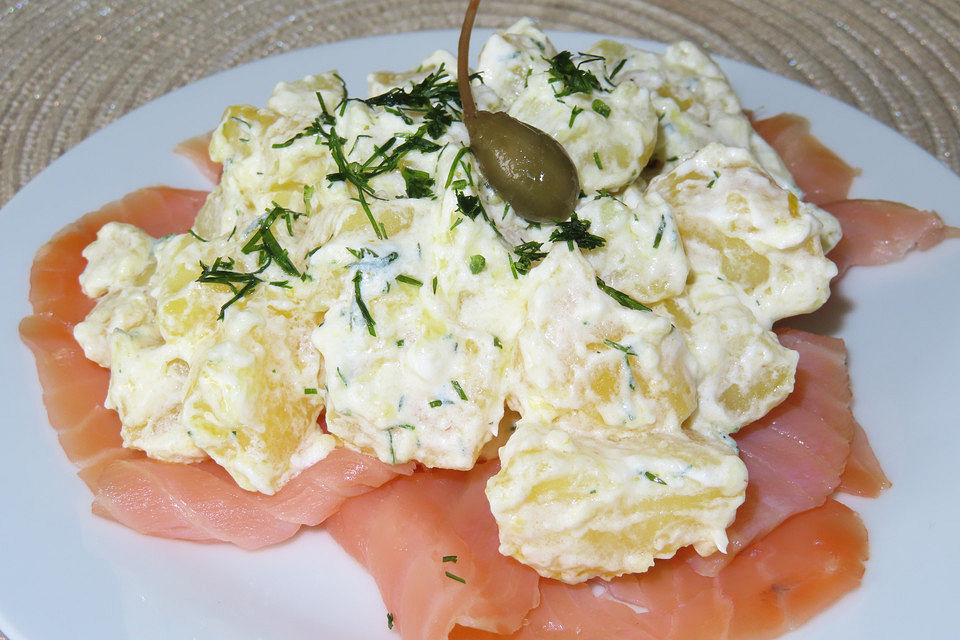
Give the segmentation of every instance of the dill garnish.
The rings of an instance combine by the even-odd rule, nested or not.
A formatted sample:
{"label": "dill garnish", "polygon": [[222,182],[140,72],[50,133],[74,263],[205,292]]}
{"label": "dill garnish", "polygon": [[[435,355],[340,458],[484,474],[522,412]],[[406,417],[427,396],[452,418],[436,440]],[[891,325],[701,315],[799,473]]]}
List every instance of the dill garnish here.
{"label": "dill garnish", "polygon": [[663,233],[665,229],[665,218],[662,214],[660,220],[652,248],[656,249],[658,248],[662,239]]}
{"label": "dill garnish", "polygon": [[374,328],[375,322],[370,313],[362,298],[361,291],[362,272],[358,269],[355,273],[353,280],[355,292],[355,301],[366,324],[368,332],[372,336],[377,336]]}
{"label": "dill garnish", "polygon": [[651,311],[650,308],[626,294],[605,284],[601,277],[596,277],[596,284],[602,291],[611,297],[622,306],[631,309],[647,311]]}
{"label": "dill garnish", "polygon": [[423,282],[415,278],[402,274],[396,275],[396,280],[399,282],[419,287],[423,285]]}
{"label": "dill garnish", "polygon": [[486,263],[484,256],[478,254],[470,256],[469,261],[469,268],[472,274],[476,275],[483,271],[485,267]]}
{"label": "dill garnish", "polygon": [[580,57],[586,57],[576,64],[573,61],[571,51],[562,51],[551,58],[545,58],[550,65],[549,73],[549,80],[550,84],[561,83],[559,92],[554,86],[554,95],[558,98],[577,93],[589,93],[595,90],[599,91],[603,90],[599,80],[592,72],[578,68],[580,64],[601,58],[597,56],[588,56],[580,53]]}
{"label": "dill garnish", "polygon": [[608,339],[604,339],[604,344],[612,348],[619,350],[628,355],[637,355],[635,351],[631,347],[623,345],[614,341]]}
{"label": "dill garnish", "polygon": [[558,222],[556,229],[555,228],[548,239],[552,242],[567,242],[570,249],[575,242],[582,250],[590,250],[604,246],[606,242],[605,238],[589,233],[589,228],[592,221],[579,219],[575,211],[573,212],[569,220]]}
{"label": "dill garnish", "polygon": [[258,270],[251,273],[240,272],[233,270],[235,264],[234,259],[218,257],[210,267],[200,261],[201,273],[196,282],[205,283],[225,284],[230,287],[234,294],[221,308],[218,316],[218,320],[223,320],[226,309],[240,299],[252,293],[256,286],[264,281],[256,275],[260,273],[269,265],[265,264]]}
{"label": "dill garnish", "polygon": [[518,274],[526,275],[535,263],[546,257],[547,253],[540,250],[543,243],[532,241],[528,241],[514,247],[512,252],[517,256],[517,260],[511,263]]}
{"label": "dill garnish", "polygon": [[431,188],[434,184],[434,180],[427,172],[407,167],[401,168],[401,174],[405,182],[406,192],[407,196],[411,198],[426,198],[433,197],[434,194]]}
{"label": "dill garnish", "polygon": [[644,476],[649,480],[657,483],[663,485],[668,484],[658,475],[648,471],[644,471]]}
{"label": "dill garnish", "polygon": [[592,109],[599,114],[605,118],[609,117],[611,113],[611,108],[603,101],[599,99],[594,99],[592,103]]}

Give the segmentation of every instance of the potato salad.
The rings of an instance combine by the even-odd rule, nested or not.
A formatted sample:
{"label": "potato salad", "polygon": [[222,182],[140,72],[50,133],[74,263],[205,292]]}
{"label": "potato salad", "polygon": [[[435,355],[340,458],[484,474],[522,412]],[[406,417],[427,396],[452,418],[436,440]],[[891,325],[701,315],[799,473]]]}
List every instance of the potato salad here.
{"label": "potato salad", "polygon": [[714,62],[691,43],[673,44],[661,55],[605,39],[584,52],[558,51],[531,20],[523,20],[487,40],[470,81],[480,109],[503,112],[552,136],[566,150],[579,175],[581,193],[570,218],[558,223],[533,223],[515,214],[479,170],[464,123],[453,55],[439,50],[409,72],[371,74],[369,98],[351,96],[336,71],[278,84],[264,107],[231,106],[212,135],[210,154],[224,169],[189,233],[155,239],[131,225],[108,223],[84,252],[83,291],[98,304],[74,332],[88,358],[111,370],[107,405],[121,416],[123,443],[159,460],[182,463],[213,459],[246,490],[270,494],[341,445],[395,464],[416,460],[421,466],[468,470],[482,457],[499,457],[500,469],[486,487],[502,550],[546,576],[572,582],[642,571],[690,544],[702,555],[726,549],[726,531],[743,499],[748,476],[730,434],[767,413],[792,391],[798,354],[781,346],[771,328],[777,319],[812,311],[825,302],[836,267],[823,256],[839,240],[839,225],[828,213],[802,201],[783,164],[752,128],[727,80]]}

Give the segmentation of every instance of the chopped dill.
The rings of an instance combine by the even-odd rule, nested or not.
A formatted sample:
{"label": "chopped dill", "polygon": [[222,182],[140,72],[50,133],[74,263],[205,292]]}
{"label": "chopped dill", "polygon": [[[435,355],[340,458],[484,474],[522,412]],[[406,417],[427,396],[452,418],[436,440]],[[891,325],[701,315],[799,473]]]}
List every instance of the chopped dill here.
{"label": "chopped dill", "polygon": [[606,346],[619,350],[628,355],[637,355],[635,351],[631,347],[623,345],[617,342],[607,339],[602,340]]}
{"label": "chopped dill", "polygon": [[362,273],[358,268],[355,272],[353,279],[355,293],[355,301],[366,324],[368,332],[372,336],[377,336],[374,328],[375,322],[361,296],[361,287]]}
{"label": "chopped dill", "polygon": [[619,72],[623,67],[626,62],[626,58],[622,58],[616,65],[611,73],[607,78],[612,81],[612,80]]}
{"label": "chopped dill", "polygon": [[548,73],[550,84],[560,83],[560,89],[554,88],[555,97],[559,98],[577,93],[589,93],[603,90],[599,80],[592,72],[579,68],[579,64],[603,58],[595,56],[586,56],[586,54],[578,54],[583,58],[577,65],[573,61],[573,54],[568,51],[562,51],[551,58],[544,58],[551,65]]}
{"label": "chopped dill", "polygon": [[611,297],[622,306],[631,309],[647,311],[651,311],[650,308],[626,294],[605,284],[605,283],[600,277],[596,277],[596,284],[602,291]]}
{"label": "chopped dill", "polygon": [[476,254],[469,257],[469,268],[472,274],[476,275],[482,272],[486,265],[486,261],[483,255]]}
{"label": "chopped dill", "polygon": [[592,110],[599,114],[605,118],[609,117],[611,113],[611,108],[603,101],[599,99],[594,99],[592,103]]}
{"label": "chopped dill", "polygon": [[396,280],[399,282],[419,287],[423,285],[423,282],[415,278],[402,274],[396,275]]}
{"label": "chopped dill", "polygon": [[548,239],[552,242],[566,242],[571,250],[575,242],[582,250],[591,250],[604,246],[606,242],[605,238],[589,233],[591,221],[579,219],[575,211],[571,216],[569,220],[558,222],[556,229],[555,228]]}
{"label": "chopped dill", "polygon": [[513,252],[517,257],[516,261],[511,260],[511,264],[517,273],[522,275],[526,275],[535,263],[546,257],[547,253],[540,250],[542,247],[542,243],[533,241],[528,241],[513,247]]}
{"label": "chopped dill", "polygon": [[445,575],[449,578],[450,578],[463,584],[466,584],[466,580],[461,577],[451,573],[452,572],[446,571],[445,570]]}
{"label": "chopped dill", "polygon": [[654,250],[655,249],[659,248],[665,228],[665,218],[662,214],[660,220],[653,245]]}
{"label": "chopped dill", "polygon": [[660,476],[656,474],[649,471],[645,471],[644,476],[649,480],[658,484],[665,485],[667,484]]}
{"label": "chopped dill", "polygon": [[433,197],[434,194],[431,188],[434,184],[434,180],[427,172],[407,167],[401,168],[401,174],[405,182],[406,191],[406,195],[411,198],[426,198]]}

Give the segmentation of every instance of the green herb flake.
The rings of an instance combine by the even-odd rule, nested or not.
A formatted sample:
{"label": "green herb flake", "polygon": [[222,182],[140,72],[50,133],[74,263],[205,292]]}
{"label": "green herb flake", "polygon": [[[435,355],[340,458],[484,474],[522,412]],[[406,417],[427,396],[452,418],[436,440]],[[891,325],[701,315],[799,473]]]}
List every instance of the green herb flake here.
{"label": "green herb flake", "polygon": [[[603,90],[598,79],[592,72],[581,69],[573,61],[573,54],[568,51],[562,51],[551,58],[545,58],[550,65],[548,81],[552,84],[560,83],[559,91],[555,86],[554,93],[557,98],[577,93],[589,93]],[[598,59],[594,55],[591,59]],[[585,62],[590,60],[581,60]]]}
{"label": "green herb flake", "polygon": [[600,158],[598,152],[595,151],[593,154],[593,158],[595,163],[598,168],[598,169],[603,170],[603,166]]}
{"label": "green herb flake", "polygon": [[572,128],[575,120],[579,114],[585,110],[578,106],[574,106],[571,111],[570,120],[569,118],[568,128]]}
{"label": "green herb flake", "polygon": [[513,252],[517,257],[516,261],[511,260],[511,264],[516,273],[526,275],[535,263],[546,257],[547,253],[540,250],[543,244],[532,240],[513,247]]}
{"label": "green herb flake", "polygon": [[466,584],[466,580],[461,577],[454,574],[448,571],[445,571],[445,575],[449,578],[463,584]]}
{"label": "green herb flake", "polygon": [[605,284],[601,277],[596,277],[596,284],[602,291],[611,297],[622,306],[631,309],[647,311],[651,311],[650,308],[626,294]]}
{"label": "green herb flake", "polygon": [[619,72],[623,67],[626,62],[626,58],[619,61],[609,76],[609,79],[612,80]]}
{"label": "green herb flake", "polygon": [[271,262],[275,263],[286,273],[290,275],[303,278],[303,276],[289,258],[287,250],[282,248],[272,230],[274,223],[280,218],[284,219],[288,234],[292,235],[292,222],[304,214],[282,207],[274,202],[272,208],[268,208],[265,215],[259,219],[257,228],[241,249],[244,254],[258,253],[258,264],[264,267]]}
{"label": "green herb flake", "polygon": [[460,164],[463,156],[466,152],[470,151],[469,147],[461,147],[455,156],[448,173],[447,179],[443,188],[449,188],[453,180],[457,168]]}
{"label": "green herb flake", "polygon": [[205,283],[223,284],[229,286],[234,295],[225,303],[220,308],[218,319],[223,320],[226,309],[245,296],[250,295],[262,280],[258,276],[270,263],[263,264],[260,269],[251,273],[239,272],[233,270],[235,263],[233,259],[229,258],[217,257],[212,265],[208,266],[200,261],[201,273],[196,282]]}
{"label": "green herb flake", "polygon": [[415,278],[402,274],[396,275],[396,280],[399,282],[419,287],[423,285],[423,282]]}
{"label": "green herb flake", "polygon": [[368,332],[372,336],[376,336],[375,327],[374,329],[375,322],[361,296],[361,286],[362,274],[359,268],[355,273],[353,280],[355,291],[355,300],[357,305],[366,324]]}
{"label": "green herb flake", "polygon": [[567,221],[558,222],[556,229],[555,228],[548,239],[552,242],[567,242],[570,249],[575,242],[582,250],[591,250],[604,246],[606,242],[605,238],[589,233],[589,229],[592,221],[579,219],[575,211]]}
{"label": "green herb flake", "polygon": [[662,214],[660,220],[653,245],[654,250],[655,249],[659,248],[665,228],[665,218]]}
{"label": "green herb flake", "polygon": [[303,190],[303,199],[305,210],[305,215],[311,215],[311,207],[310,203],[312,198],[315,191],[314,187],[309,185],[304,185]]}
{"label": "green herb flake", "polygon": [[481,255],[478,254],[470,256],[469,261],[469,268],[472,274],[476,275],[483,271],[486,265],[485,258]]}
{"label": "green herb flake", "polygon": [[432,408],[436,408],[442,405],[444,403],[440,400],[433,400],[428,403],[428,405]]}
{"label": "green herb flake", "polygon": [[208,241],[200,236],[195,232],[191,229],[187,231],[189,234],[201,242],[208,242]]}
{"label": "green herb flake", "polygon": [[674,162],[678,160],[678,156],[672,156],[668,158],[667,157],[667,162]]}
{"label": "green herb flake", "polygon": [[446,130],[453,121],[461,119],[461,106],[457,82],[451,79],[442,64],[418,83],[407,89],[396,87],[380,95],[360,101],[369,106],[379,106],[400,117],[407,123],[412,123],[412,117],[422,117],[423,123],[417,133],[419,136],[425,134],[437,140]]}
{"label": "green herb flake", "polygon": [[388,629],[392,630],[394,626],[395,616],[391,613],[387,613],[387,623]]}
{"label": "green herb flake", "polygon": [[450,555],[446,556],[443,556],[442,561],[442,562],[446,563],[448,562],[457,563],[458,561],[458,556],[454,555]]}
{"label": "green herb flake", "polygon": [[602,340],[606,346],[616,349],[628,355],[637,355],[635,351],[631,347],[623,345],[614,341],[607,339]]}
{"label": "green herb flake", "polygon": [[437,293],[438,284],[438,280],[437,276],[434,276],[432,280],[432,290],[433,294]]}
{"label": "green herb flake", "polygon": [[478,196],[465,195],[463,192],[456,192],[457,204],[457,210],[474,221],[479,215],[486,219],[487,217],[485,210]]}
{"label": "green herb flake", "polygon": [[396,346],[399,347],[403,347],[405,343],[405,339],[400,339],[396,341]]}
{"label": "green herb flake", "polygon": [[497,348],[503,349],[502,344],[500,340],[497,336],[494,336],[493,341],[493,345]]}
{"label": "green herb flake", "polygon": [[315,388],[304,388],[304,394],[307,395],[316,395],[319,391]]}
{"label": "green herb flake", "polygon": [[654,473],[648,471],[644,471],[644,476],[649,480],[658,484],[665,485],[667,484],[661,477]]}
{"label": "green herb flake", "polygon": [[592,103],[592,108],[595,112],[599,114],[605,118],[609,117],[611,113],[611,108],[603,101],[599,99],[594,99]]}
{"label": "green herb flake", "polygon": [[406,186],[406,193],[409,198],[429,198],[435,196],[431,188],[434,184],[434,180],[427,172],[407,167],[403,167],[400,171]]}
{"label": "green herb flake", "polygon": [[459,382],[455,380],[451,380],[451,384],[461,400],[466,401],[468,399]]}

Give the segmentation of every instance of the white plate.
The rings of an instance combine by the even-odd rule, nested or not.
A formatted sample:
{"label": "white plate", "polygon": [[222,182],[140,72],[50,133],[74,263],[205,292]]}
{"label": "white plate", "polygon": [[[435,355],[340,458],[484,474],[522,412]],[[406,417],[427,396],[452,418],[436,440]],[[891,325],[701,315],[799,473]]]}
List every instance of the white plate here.
{"label": "white plate", "polygon": [[[454,47],[456,32],[415,33],[344,42],[281,55],[227,71],[171,93],[123,117],[66,153],[23,189],[2,210],[0,314],[0,343],[7,354],[0,366],[5,423],[0,436],[0,629],[13,640],[219,638],[234,640],[322,638],[376,640],[397,637],[386,629],[386,613],[372,580],[321,531],[306,530],[285,545],[248,553],[227,545],[190,543],[146,537],[89,514],[90,495],[63,454],[43,411],[32,357],[18,339],[16,325],[27,312],[28,267],[36,249],[64,224],[136,188],[159,183],[196,188],[208,187],[187,162],[170,152],[176,142],[213,128],[226,104],[264,104],[275,82],[338,67],[354,95],[365,93],[364,74],[377,68],[406,69],[436,49]],[[956,498],[956,455],[960,448],[960,427],[954,407],[960,347],[956,318],[960,309],[960,243],[953,241],[892,266],[853,269],[822,316],[822,328],[847,340],[858,415],[895,486],[878,501],[850,500],[869,526],[872,556],[863,585],[789,639],[841,638],[946,637],[954,631],[960,502]],[[721,62],[746,106],[768,115],[788,110],[810,117],[816,134],[864,174],[855,184],[854,196],[894,199],[939,211],[950,224],[959,225],[960,180],[920,148],[850,107],[778,76],[733,61]],[[582,50],[598,37],[588,34],[551,33],[559,48]],[[637,42],[654,50],[662,45]]]}

